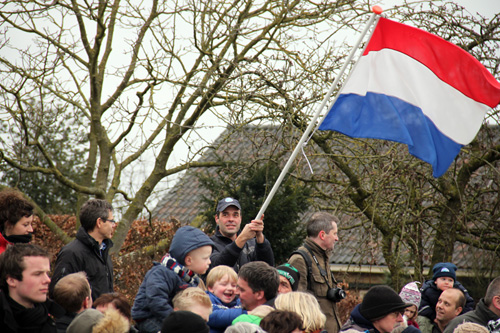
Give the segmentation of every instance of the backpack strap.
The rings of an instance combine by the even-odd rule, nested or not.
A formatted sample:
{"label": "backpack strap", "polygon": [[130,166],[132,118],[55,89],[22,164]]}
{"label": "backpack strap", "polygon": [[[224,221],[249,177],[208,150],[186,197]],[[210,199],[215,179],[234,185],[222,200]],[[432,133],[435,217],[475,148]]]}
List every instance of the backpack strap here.
{"label": "backpack strap", "polygon": [[308,275],[307,278],[307,289],[309,290],[313,290],[311,289],[312,283],[312,278],[313,274],[312,267],[312,263],[311,259],[307,253],[303,250],[299,249],[296,249],[290,256],[290,257],[294,255],[294,254],[298,254],[302,256],[307,266]]}

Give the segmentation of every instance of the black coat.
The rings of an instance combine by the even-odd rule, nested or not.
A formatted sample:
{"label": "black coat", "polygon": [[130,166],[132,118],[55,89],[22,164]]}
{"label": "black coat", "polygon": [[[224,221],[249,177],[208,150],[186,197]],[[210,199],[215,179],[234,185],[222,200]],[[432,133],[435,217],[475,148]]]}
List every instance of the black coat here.
{"label": "black coat", "polygon": [[81,271],[86,272],[92,291],[92,298],[94,302],[101,294],[113,292],[113,268],[111,259],[109,255],[109,250],[113,245],[112,241],[107,239],[102,242],[107,245],[101,256],[98,242],[94,239],[81,227],[80,227],[76,235],[76,239],[63,247],[57,256],[55,267],[50,286],[50,294],[52,295],[55,284],[63,277],[69,274]]}
{"label": "black coat", "polygon": [[260,244],[256,242],[255,238],[246,242],[243,248],[239,248],[232,240],[222,235],[217,226],[215,234],[211,238],[215,245],[211,257],[210,256],[211,262],[210,268],[211,268],[221,265],[226,265],[234,268],[237,273],[240,267],[249,262],[256,261],[263,261],[274,267],[274,255],[269,241],[265,238],[264,243]]}
{"label": "black coat", "polygon": [[[32,333],[57,333],[56,325],[52,317],[58,317],[64,315],[64,309],[54,302],[48,299],[45,303],[36,303],[33,310],[37,309],[39,314],[44,314],[39,321],[39,324],[34,325],[31,320],[26,320],[31,315],[25,314],[24,316],[19,313],[32,310],[23,308],[21,305],[12,305],[9,303],[16,304],[12,300],[8,301],[8,296],[6,290],[0,289],[0,331],[3,333],[15,333],[19,332]],[[20,319],[22,322],[17,322],[15,317],[23,317],[24,320]],[[17,306],[19,309],[15,310]]]}

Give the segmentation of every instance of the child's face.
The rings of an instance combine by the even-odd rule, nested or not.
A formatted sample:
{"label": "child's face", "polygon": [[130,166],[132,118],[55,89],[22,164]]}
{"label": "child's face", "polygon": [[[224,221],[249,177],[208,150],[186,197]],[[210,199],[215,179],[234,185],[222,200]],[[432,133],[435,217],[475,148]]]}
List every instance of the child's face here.
{"label": "child's face", "polygon": [[414,305],[411,306],[405,309],[404,314],[406,317],[407,318],[411,320],[412,319],[415,317],[416,317],[417,311],[417,307]]}
{"label": "child's face", "polygon": [[454,279],[450,277],[438,277],[435,281],[435,283],[438,289],[443,291],[449,289],[453,287],[454,283]]}
{"label": "child's face", "polygon": [[209,287],[208,290],[216,296],[224,303],[229,303],[233,301],[237,295],[236,290],[236,280],[231,279],[228,275],[226,275],[214,283],[213,287]]}
{"label": "child's face", "polygon": [[191,251],[186,255],[185,262],[185,266],[191,270],[195,273],[200,274],[204,274],[208,269],[211,262],[210,257],[212,250],[212,246],[207,245]]}

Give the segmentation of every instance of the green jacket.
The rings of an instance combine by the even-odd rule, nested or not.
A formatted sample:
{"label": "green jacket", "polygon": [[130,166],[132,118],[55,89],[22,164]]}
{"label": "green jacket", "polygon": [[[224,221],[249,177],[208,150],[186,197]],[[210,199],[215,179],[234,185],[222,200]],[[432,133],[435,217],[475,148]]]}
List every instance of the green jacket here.
{"label": "green jacket", "polygon": [[[340,328],[340,323],[337,311],[336,304],[326,298],[328,286],[320,272],[318,267],[311,257],[313,275],[310,292],[312,292],[318,301],[321,309],[326,317],[326,322],[325,329],[330,333],[338,333]],[[300,272],[300,277],[298,291],[308,291],[308,268],[306,262],[300,254],[295,254],[290,257],[288,263],[295,267]],[[324,250],[308,237],[305,242],[311,249],[313,253],[316,257],[320,265],[326,272],[330,273],[329,256],[330,253]],[[329,286],[333,288],[336,287],[331,274],[327,274],[328,282]],[[309,254],[309,251],[303,246],[298,248]]]}

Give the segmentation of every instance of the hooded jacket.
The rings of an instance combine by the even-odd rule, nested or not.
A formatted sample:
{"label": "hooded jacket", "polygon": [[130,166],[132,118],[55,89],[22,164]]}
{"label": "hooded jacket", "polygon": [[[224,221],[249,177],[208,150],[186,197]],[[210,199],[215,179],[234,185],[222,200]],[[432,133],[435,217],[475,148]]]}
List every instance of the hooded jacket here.
{"label": "hooded jacket", "polygon": [[[208,245],[213,246],[213,242],[199,229],[189,226],[179,228],[173,238],[170,246],[169,253],[163,258],[162,263],[154,262],[152,267],[146,274],[134,301],[132,309],[132,318],[136,321],[142,322],[150,318],[155,318],[160,323],[173,311],[172,300],[176,293],[189,287],[195,287],[200,284],[200,280],[198,276],[194,275],[189,279],[188,275],[180,276],[187,270],[184,266],[184,261],[187,254],[193,250]],[[172,265],[166,265],[169,261]]]}
{"label": "hooded jacket", "polygon": [[93,301],[98,298],[101,294],[113,292],[113,267],[111,259],[109,255],[109,249],[113,246],[113,242],[109,239],[105,239],[102,244],[106,245],[101,257],[100,245],[95,239],[91,237],[83,227],[80,227],[74,240],[63,247],[57,256],[54,273],[50,285],[50,293],[51,297],[56,283],[63,277],[72,273],[83,271],[87,274],[88,280],[91,287]]}

